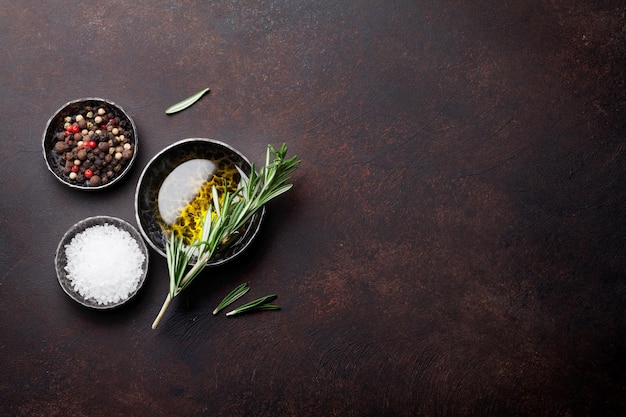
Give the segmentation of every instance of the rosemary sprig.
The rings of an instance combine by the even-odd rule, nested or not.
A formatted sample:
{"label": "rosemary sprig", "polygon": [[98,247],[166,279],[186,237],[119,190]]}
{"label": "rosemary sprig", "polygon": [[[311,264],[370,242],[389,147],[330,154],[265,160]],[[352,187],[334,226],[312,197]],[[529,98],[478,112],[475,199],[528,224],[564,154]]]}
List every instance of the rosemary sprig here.
{"label": "rosemary sprig", "polygon": [[[212,197],[213,201],[208,210],[202,226],[202,238],[189,246],[184,245],[182,238],[172,233],[166,248],[166,253],[169,275],[169,290],[162,307],[152,325],[153,330],[157,327],[170,304],[172,300],[192,282],[204,268],[221,246],[227,244],[230,237],[247,223],[257,211],[263,207],[267,202],[289,190],[293,185],[287,183],[291,175],[297,168],[301,161],[296,156],[286,159],[287,148],[284,143],[278,151],[269,144],[267,148],[265,166],[257,173],[253,164],[249,177],[246,182],[243,176],[238,188],[234,194],[224,190],[221,202],[216,187],[212,187]],[[195,264],[188,270],[186,269],[193,256],[197,258]]]}
{"label": "rosemary sprig", "polygon": [[230,317],[237,315],[251,312],[255,311],[268,310],[275,310],[280,309],[280,306],[270,303],[277,298],[277,294],[273,294],[256,299],[243,305],[225,314]]}
{"label": "rosemary sprig", "polygon": [[250,289],[247,283],[242,283],[234,289],[227,295],[224,298],[218,305],[213,312],[213,315],[217,315],[223,309],[247,293]]}

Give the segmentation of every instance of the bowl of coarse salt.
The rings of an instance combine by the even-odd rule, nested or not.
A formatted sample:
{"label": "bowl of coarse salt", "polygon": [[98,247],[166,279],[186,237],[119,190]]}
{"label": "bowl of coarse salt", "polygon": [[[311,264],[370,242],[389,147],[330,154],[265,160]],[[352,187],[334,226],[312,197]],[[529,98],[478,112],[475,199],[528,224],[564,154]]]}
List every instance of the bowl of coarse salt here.
{"label": "bowl of coarse salt", "polygon": [[85,306],[96,309],[107,309],[114,308],[126,303],[136,295],[144,283],[147,274],[149,257],[147,248],[140,234],[132,225],[118,218],[107,216],[97,216],[87,218],[75,224],[66,232],[58,245],[55,260],[57,277],[62,289],[75,301]]}

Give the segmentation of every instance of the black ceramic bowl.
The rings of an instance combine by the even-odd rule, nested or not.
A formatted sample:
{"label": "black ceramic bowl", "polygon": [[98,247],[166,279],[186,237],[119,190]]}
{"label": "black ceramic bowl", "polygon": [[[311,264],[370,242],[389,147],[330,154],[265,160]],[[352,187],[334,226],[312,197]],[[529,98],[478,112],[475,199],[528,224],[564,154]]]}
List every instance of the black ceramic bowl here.
{"label": "black ceramic bowl", "polygon": [[[58,281],[67,295],[75,301],[85,306],[96,309],[111,309],[122,305],[126,303],[136,295],[141,288],[145,280],[148,270],[149,257],[148,250],[142,237],[138,231],[131,225],[125,221],[118,218],[107,216],[97,216],[87,218],[73,225],[64,235],[57,248],[55,260],[55,264]],[[113,226],[128,233],[136,243],[139,250],[144,255],[144,260],[141,266],[142,272],[135,288],[131,284],[127,284],[131,289],[128,295],[117,301],[105,303],[99,303],[94,297],[86,297],[77,290],[72,279],[66,268],[68,265],[68,258],[67,247],[77,235],[95,226],[106,225],[104,224]],[[107,248],[99,247],[94,241],[94,250],[97,250],[103,256],[107,256]]]}
{"label": "black ceramic bowl", "polygon": [[[171,232],[171,225],[175,223],[181,210],[171,215],[166,212],[166,190],[174,190],[173,200],[182,202],[178,208],[189,207],[188,202],[196,196],[202,182],[214,174],[205,167],[214,166],[218,173],[224,164],[235,168],[246,176],[250,174],[252,167],[246,157],[232,147],[220,141],[203,138],[188,138],[175,143],[164,149],[151,159],[141,174],[136,190],[135,199],[136,218],[139,230],[151,247],[160,255],[165,256],[165,248]],[[219,265],[232,259],[244,251],[257,235],[265,214],[265,208],[261,208],[252,218],[242,231],[226,247],[219,250],[207,265]],[[181,175],[177,180],[178,184],[174,188],[172,179]]]}
{"label": "black ceramic bowl", "polygon": [[[49,170],[60,182],[74,189],[93,191],[108,188],[121,181],[135,161],[138,149],[138,139],[136,126],[128,114],[117,104],[101,98],[83,98],[66,103],[48,120],[42,141],[43,155]],[[65,127],[67,123],[78,125],[74,118],[78,115],[82,118],[81,127],[76,126],[77,132]],[[72,173],[69,166],[66,166],[68,153],[70,166],[76,160],[80,161],[77,172]],[[84,160],[79,159],[78,153],[82,148]],[[83,129],[90,133],[87,137],[82,135]],[[104,114],[98,115],[98,109],[103,109]],[[85,174],[86,169],[91,169],[90,173]],[[108,142],[105,146],[100,142]],[[92,175],[98,177],[91,180]],[[120,131],[117,135],[112,133]],[[99,134],[95,133],[99,129]]]}

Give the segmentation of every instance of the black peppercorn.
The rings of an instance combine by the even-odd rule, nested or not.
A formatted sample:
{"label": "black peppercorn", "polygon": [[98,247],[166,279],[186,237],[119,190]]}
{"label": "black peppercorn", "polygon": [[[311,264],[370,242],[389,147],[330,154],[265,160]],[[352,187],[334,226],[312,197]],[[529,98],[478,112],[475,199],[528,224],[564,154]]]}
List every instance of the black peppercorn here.
{"label": "black peppercorn", "polygon": [[110,145],[106,142],[102,142],[98,143],[98,149],[103,152],[108,152],[109,146]]}
{"label": "black peppercorn", "polygon": [[67,150],[67,146],[64,141],[59,141],[55,143],[54,149],[56,153],[62,154]]}
{"label": "black peppercorn", "polygon": [[89,182],[91,186],[97,186],[101,185],[102,182],[100,177],[98,175],[94,175],[90,178]]}

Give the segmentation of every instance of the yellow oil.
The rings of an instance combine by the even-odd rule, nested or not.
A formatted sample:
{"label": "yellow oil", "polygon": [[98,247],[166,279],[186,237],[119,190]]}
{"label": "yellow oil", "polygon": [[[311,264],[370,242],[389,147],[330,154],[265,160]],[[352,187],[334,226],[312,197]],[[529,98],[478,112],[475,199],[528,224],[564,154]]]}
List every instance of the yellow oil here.
{"label": "yellow oil", "polygon": [[234,193],[241,177],[239,171],[229,159],[224,158],[220,160],[196,159],[189,160],[176,167],[164,180],[159,190],[157,204],[163,227],[169,236],[172,230],[177,235],[183,238],[184,243],[189,245],[197,240],[201,239],[203,223],[212,202],[212,187],[215,186],[218,191],[220,204],[223,200],[224,190]]}

